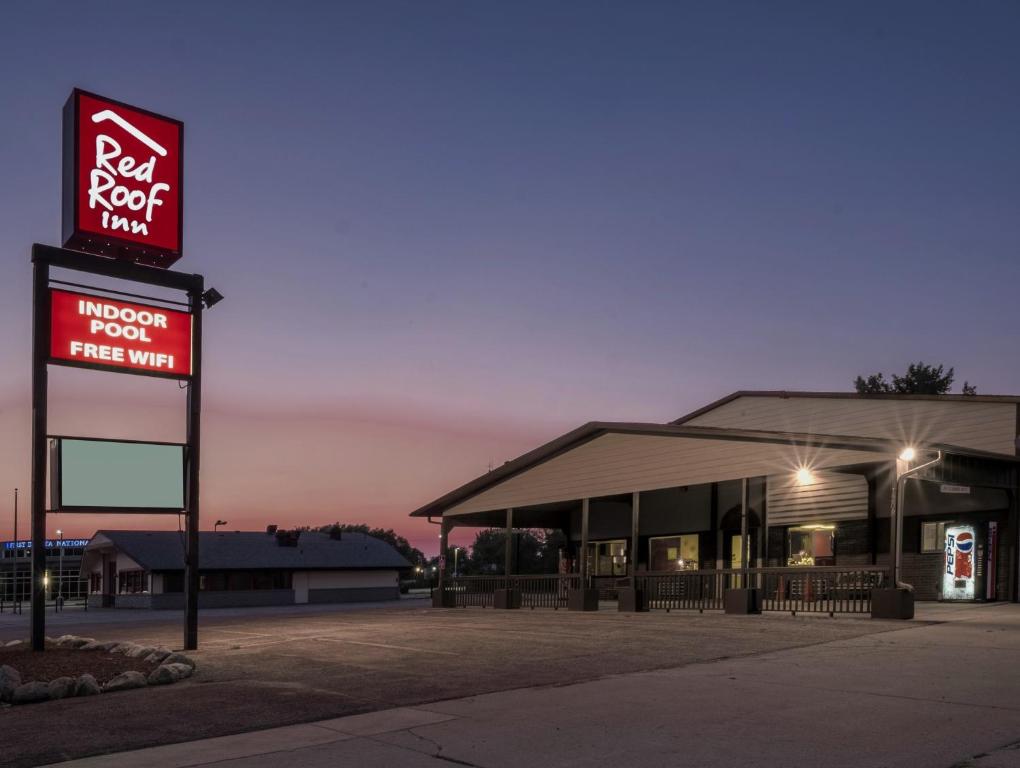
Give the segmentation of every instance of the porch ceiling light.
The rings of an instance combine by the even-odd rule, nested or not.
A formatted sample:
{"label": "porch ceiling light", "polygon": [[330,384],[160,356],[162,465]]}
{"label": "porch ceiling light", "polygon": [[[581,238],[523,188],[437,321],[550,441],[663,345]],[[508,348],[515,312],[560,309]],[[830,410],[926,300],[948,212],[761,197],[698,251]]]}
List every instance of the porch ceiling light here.
{"label": "porch ceiling light", "polygon": [[912,447],[908,446],[903,449],[899,455],[899,459],[906,462],[912,462],[916,456],[916,450]]}
{"label": "porch ceiling light", "polygon": [[810,469],[806,467],[800,467],[796,472],[795,476],[798,485],[809,485],[814,483],[814,476]]}

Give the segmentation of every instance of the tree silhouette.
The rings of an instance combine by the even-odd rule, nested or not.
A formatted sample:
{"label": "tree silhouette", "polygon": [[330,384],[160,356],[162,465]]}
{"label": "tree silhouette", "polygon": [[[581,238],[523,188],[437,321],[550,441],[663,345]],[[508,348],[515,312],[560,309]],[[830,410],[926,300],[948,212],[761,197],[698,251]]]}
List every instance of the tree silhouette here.
{"label": "tree silhouette", "polygon": [[[920,361],[909,365],[903,376],[893,374],[891,382],[887,381],[881,372],[864,377],[858,376],[854,381],[855,390],[860,394],[929,394],[938,395],[950,393],[955,373],[953,366],[946,370],[942,364],[932,365]],[[963,395],[976,395],[976,387],[965,381],[963,387]]]}

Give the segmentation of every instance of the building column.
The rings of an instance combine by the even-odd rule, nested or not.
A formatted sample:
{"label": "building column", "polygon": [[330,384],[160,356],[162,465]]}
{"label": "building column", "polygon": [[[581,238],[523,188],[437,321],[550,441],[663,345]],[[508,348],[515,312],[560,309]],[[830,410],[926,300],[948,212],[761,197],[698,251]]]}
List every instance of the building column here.
{"label": "building column", "polygon": [[506,511],[505,536],[505,577],[513,576],[513,526],[512,522],[513,516],[513,509],[509,507]]}
{"label": "building column", "polygon": [[715,547],[715,570],[723,570],[726,566],[724,558],[724,543],[723,534],[720,526],[719,501],[718,484],[712,482],[710,492],[710,516],[714,547]]}
{"label": "building column", "polygon": [[589,505],[589,498],[582,499],[581,528],[581,539],[579,563],[580,571],[581,589],[587,588],[588,558]]}
{"label": "building column", "polygon": [[[756,567],[762,568],[767,565],[768,538],[767,509],[768,478],[763,476],[762,481],[762,488],[761,507],[759,511],[759,519],[758,538],[756,550],[757,557],[756,562]],[[763,581],[757,585],[763,586]]]}
{"label": "building column", "polygon": [[588,498],[583,498],[582,502],[581,515],[581,539],[580,544],[578,588],[570,590],[568,594],[568,610],[592,611],[598,609],[598,596],[596,590],[591,589],[587,580],[588,566],[588,548],[590,503]]}
{"label": "building column", "polygon": [[750,587],[747,570],[748,566],[748,523],[749,501],[749,485],[747,477],[741,480],[741,527],[739,564],[740,568],[739,587],[726,590],[724,597],[724,607],[726,613],[737,614],[755,614],[760,613],[758,598],[758,590]]}
{"label": "building column", "polygon": [[455,594],[446,589],[446,572],[447,564],[446,560],[449,534],[453,527],[453,523],[449,518],[443,517],[440,524],[439,565],[437,579],[437,585],[432,594],[432,601],[433,607],[455,607]]}
{"label": "building column", "polygon": [[632,492],[630,556],[628,566],[628,575],[634,578],[637,573],[638,552],[639,544],[639,526],[640,496],[640,492]]}
{"label": "building column", "polygon": [[741,572],[741,581],[740,586],[744,588],[748,587],[747,580],[748,556],[748,519],[749,497],[749,484],[747,478],[743,478],[741,482],[741,537],[740,544],[741,548],[739,561]]}
{"label": "building column", "polygon": [[503,587],[495,590],[493,601],[494,608],[501,609],[512,609],[519,608],[521,603],[520,591],[515,588],[513,579],[514,569],[513,514],[513,509],[509,507],[506,511],[504,580]]}

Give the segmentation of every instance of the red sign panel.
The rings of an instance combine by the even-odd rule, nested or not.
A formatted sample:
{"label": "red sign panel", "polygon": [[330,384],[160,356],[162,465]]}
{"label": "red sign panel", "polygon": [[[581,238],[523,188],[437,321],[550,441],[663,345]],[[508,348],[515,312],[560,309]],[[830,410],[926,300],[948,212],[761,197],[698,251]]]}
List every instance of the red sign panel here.
{"label": "red sign panel", "polygon": [[182,248],[182,162],[183,124],[178,121],[76,89],[64,107],[64,246],[167,268],[180,257]]}
{"label": "red sign panel", "polygon": [[183,378],[191,375],[192,317],[186,312],[121,301],[93,295],[50,289],[51,309],[50,356],[52,362],[78,366]]}

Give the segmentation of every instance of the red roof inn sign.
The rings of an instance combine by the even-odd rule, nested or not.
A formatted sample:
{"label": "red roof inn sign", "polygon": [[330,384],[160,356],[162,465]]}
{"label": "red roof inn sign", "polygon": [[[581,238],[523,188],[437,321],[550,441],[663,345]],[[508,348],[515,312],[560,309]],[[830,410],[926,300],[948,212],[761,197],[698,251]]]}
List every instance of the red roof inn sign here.
{"label": "red roof inn sign", "polygon": [[181,256],[183,220],[183,124],[179,121],[76,89],[64,106],[63,239],[65,247],[167,268]]}
{"label": "red roof inn sign", "polygon": [[[33,243],[31,502],[32,532],[31,645],[34,652],[46,649],[46,535],[48,514],[132,514],[142,512],[185,516],[184,649],[196,649],[198,638],[202,343],[203,312],[224,298],[215,288],[206,288],[203,275],[169,269],[182,255],[183,124],[179,121],[76,89],[63,107],[63,248]],[[75,438],[49,434],[49,367],[55,365],[170,378],[186,383],[186,443],[174,445],[174,456],[164,460],[174,494],[169,505],[148,480],[137,489],[128,482],[160,443],[110,440],[94,435]],[[81,475],[105,491],[96,505],[68,502],[65,482]],[[76,443],[106,445],[81,457],[66,448]],[[69,280],[65,272],[98,277],[101,283],[87,283]],[[47,494],[47,475],[57,479],[66,493]],[[140,293],[147,285],[159,288],[159,296]],[[77,461],[78,475],[67,473],[70,459]]]}
{"label": "red roof inn sign", "polygon": [[50,360],[55,363],[83,367],[119,370],[180,378],[191,376],[192,317],[191,313],[50,288],[51,317]]}

